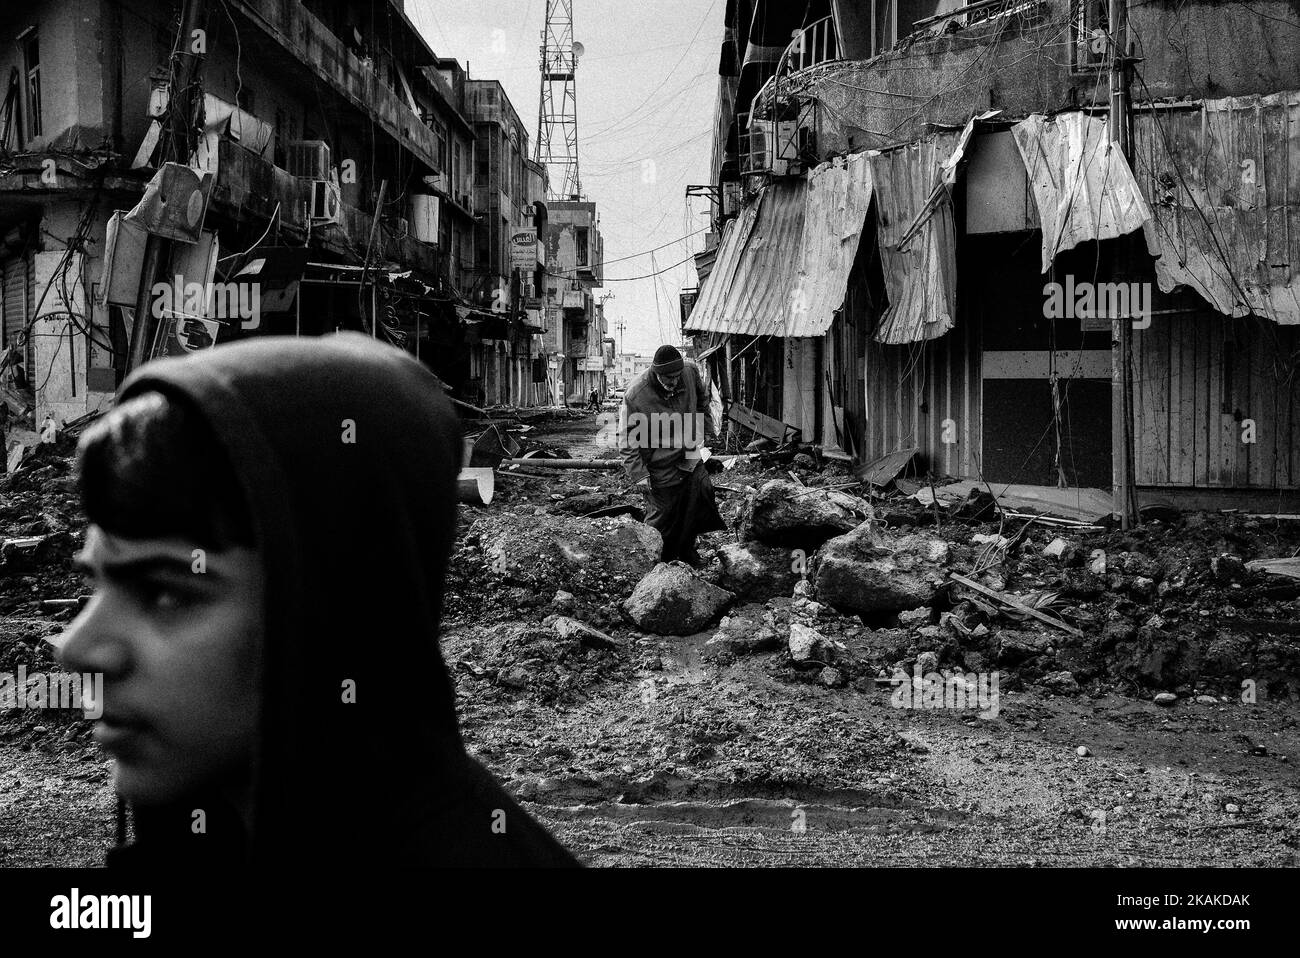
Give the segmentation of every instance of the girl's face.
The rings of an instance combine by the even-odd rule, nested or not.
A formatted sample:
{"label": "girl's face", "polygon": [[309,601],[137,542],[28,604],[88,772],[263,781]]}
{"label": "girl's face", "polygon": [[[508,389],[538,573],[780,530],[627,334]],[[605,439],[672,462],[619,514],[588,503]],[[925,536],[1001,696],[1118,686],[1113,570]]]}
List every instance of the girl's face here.
{"label": "girl's face", "polygon": [[144,804],[165,803],[201,786],[238,786],[247,780],[259,725],[258,659],[263,639],[263,571],[258,551],[245,547],[208,552],[180,539],[126,539],[91,524],[78,562],[93,583],[95,595],[59,640],[59,657],[67,672],[103,673],[102,713],[93,736],[114,758],[114,786],[123,799]]}

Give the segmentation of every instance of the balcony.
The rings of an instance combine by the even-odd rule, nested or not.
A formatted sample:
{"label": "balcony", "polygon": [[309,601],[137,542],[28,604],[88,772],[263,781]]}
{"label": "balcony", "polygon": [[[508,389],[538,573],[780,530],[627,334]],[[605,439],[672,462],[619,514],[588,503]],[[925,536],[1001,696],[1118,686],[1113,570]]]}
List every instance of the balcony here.
{"label": "balcony", "polygon": [[[440,169],[437,139],[411,108],[381,80],[373,68],[359,59],[319,20],[300,4],[266,0],[233,0],[232,5],[259,27],[273,41],[293,55],[303,69],[327,83],[356,109],[369,116],[397,141],[432,169]],[[257,54],[257,46],[245,37],[245,55]]]}
{"label": "balcony", "polygon": [[[281,221],[289,232],[306,237],[308,222],[306,215],[310,199],[311,185],[230,140],[222,138],[218,143],[218,171],[212,194],[214,210],[237,221],[251,213],[254,222],[263,224],[270,220],[279,204]],[[437,247],[381,229],[372,260],[397,262],[431,275],[440,275],[443,258]],[[343,203],[338,224],[312,224],[312,239],[341,256],[352,257],[354,244],[348,237],[368,237],[372,222],[371,215]]]}

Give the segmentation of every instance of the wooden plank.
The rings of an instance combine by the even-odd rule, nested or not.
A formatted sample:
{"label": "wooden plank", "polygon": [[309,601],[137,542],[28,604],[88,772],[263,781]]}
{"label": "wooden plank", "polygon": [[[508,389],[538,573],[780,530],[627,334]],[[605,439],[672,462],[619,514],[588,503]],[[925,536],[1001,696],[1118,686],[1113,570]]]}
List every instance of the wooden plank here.
{"label": "wooden plank", "polygon": [[950,578],[966,586],[995,601],[1025,613],[1053,627],[1078,637],[1083,637],[1083,632],[1052,616],[1048,615],[1021,602],[1015,598],[988,588],[966,577],[956,573],[950,573]]}
{"label": "wooden plank", "polygon": [[725,413],[726,417],[734,422],[751,430],[760,436],[770,439],[780,444],[784,443],[790,427],[780,421],[741,404],[733,402],[727,406]]}

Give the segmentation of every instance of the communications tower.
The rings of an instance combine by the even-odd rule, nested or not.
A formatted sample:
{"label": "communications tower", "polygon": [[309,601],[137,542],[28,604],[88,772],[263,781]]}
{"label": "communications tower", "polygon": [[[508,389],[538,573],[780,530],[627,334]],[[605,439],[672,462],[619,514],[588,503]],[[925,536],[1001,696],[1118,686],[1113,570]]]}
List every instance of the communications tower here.
{"label": "communications tower", "polygon": [[578,154],[577,125],[576,65],[583,52],[582,44],[573,40],[573,0],[547,0],[545,28],[542,33],[541,60],[541,82],[536,160],[546,167],[549,177],[548,200],[581,200]]}

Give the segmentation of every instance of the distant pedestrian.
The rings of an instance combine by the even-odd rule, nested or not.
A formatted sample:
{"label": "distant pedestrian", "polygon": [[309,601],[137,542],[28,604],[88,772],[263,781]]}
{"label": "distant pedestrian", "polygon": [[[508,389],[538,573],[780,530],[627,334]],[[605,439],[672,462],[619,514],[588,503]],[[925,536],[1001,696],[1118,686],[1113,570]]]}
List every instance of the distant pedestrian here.
{"label": "distant pedestrian", "polygon": [[713,485],[705,465],[707,445],[714,439],[710,410],[710,398],[697,364],[684,360],[677,348],[665,344],[656,351],[652,367],[634,379],[626,391],[620,412],[619,439],[626,475],[644,493],[647,508],[645,521],[660,532],[663,538],[661,561],[681,560],[696,567],[702,562],[694,544],[698,535],[727,528],[717,509]]}

